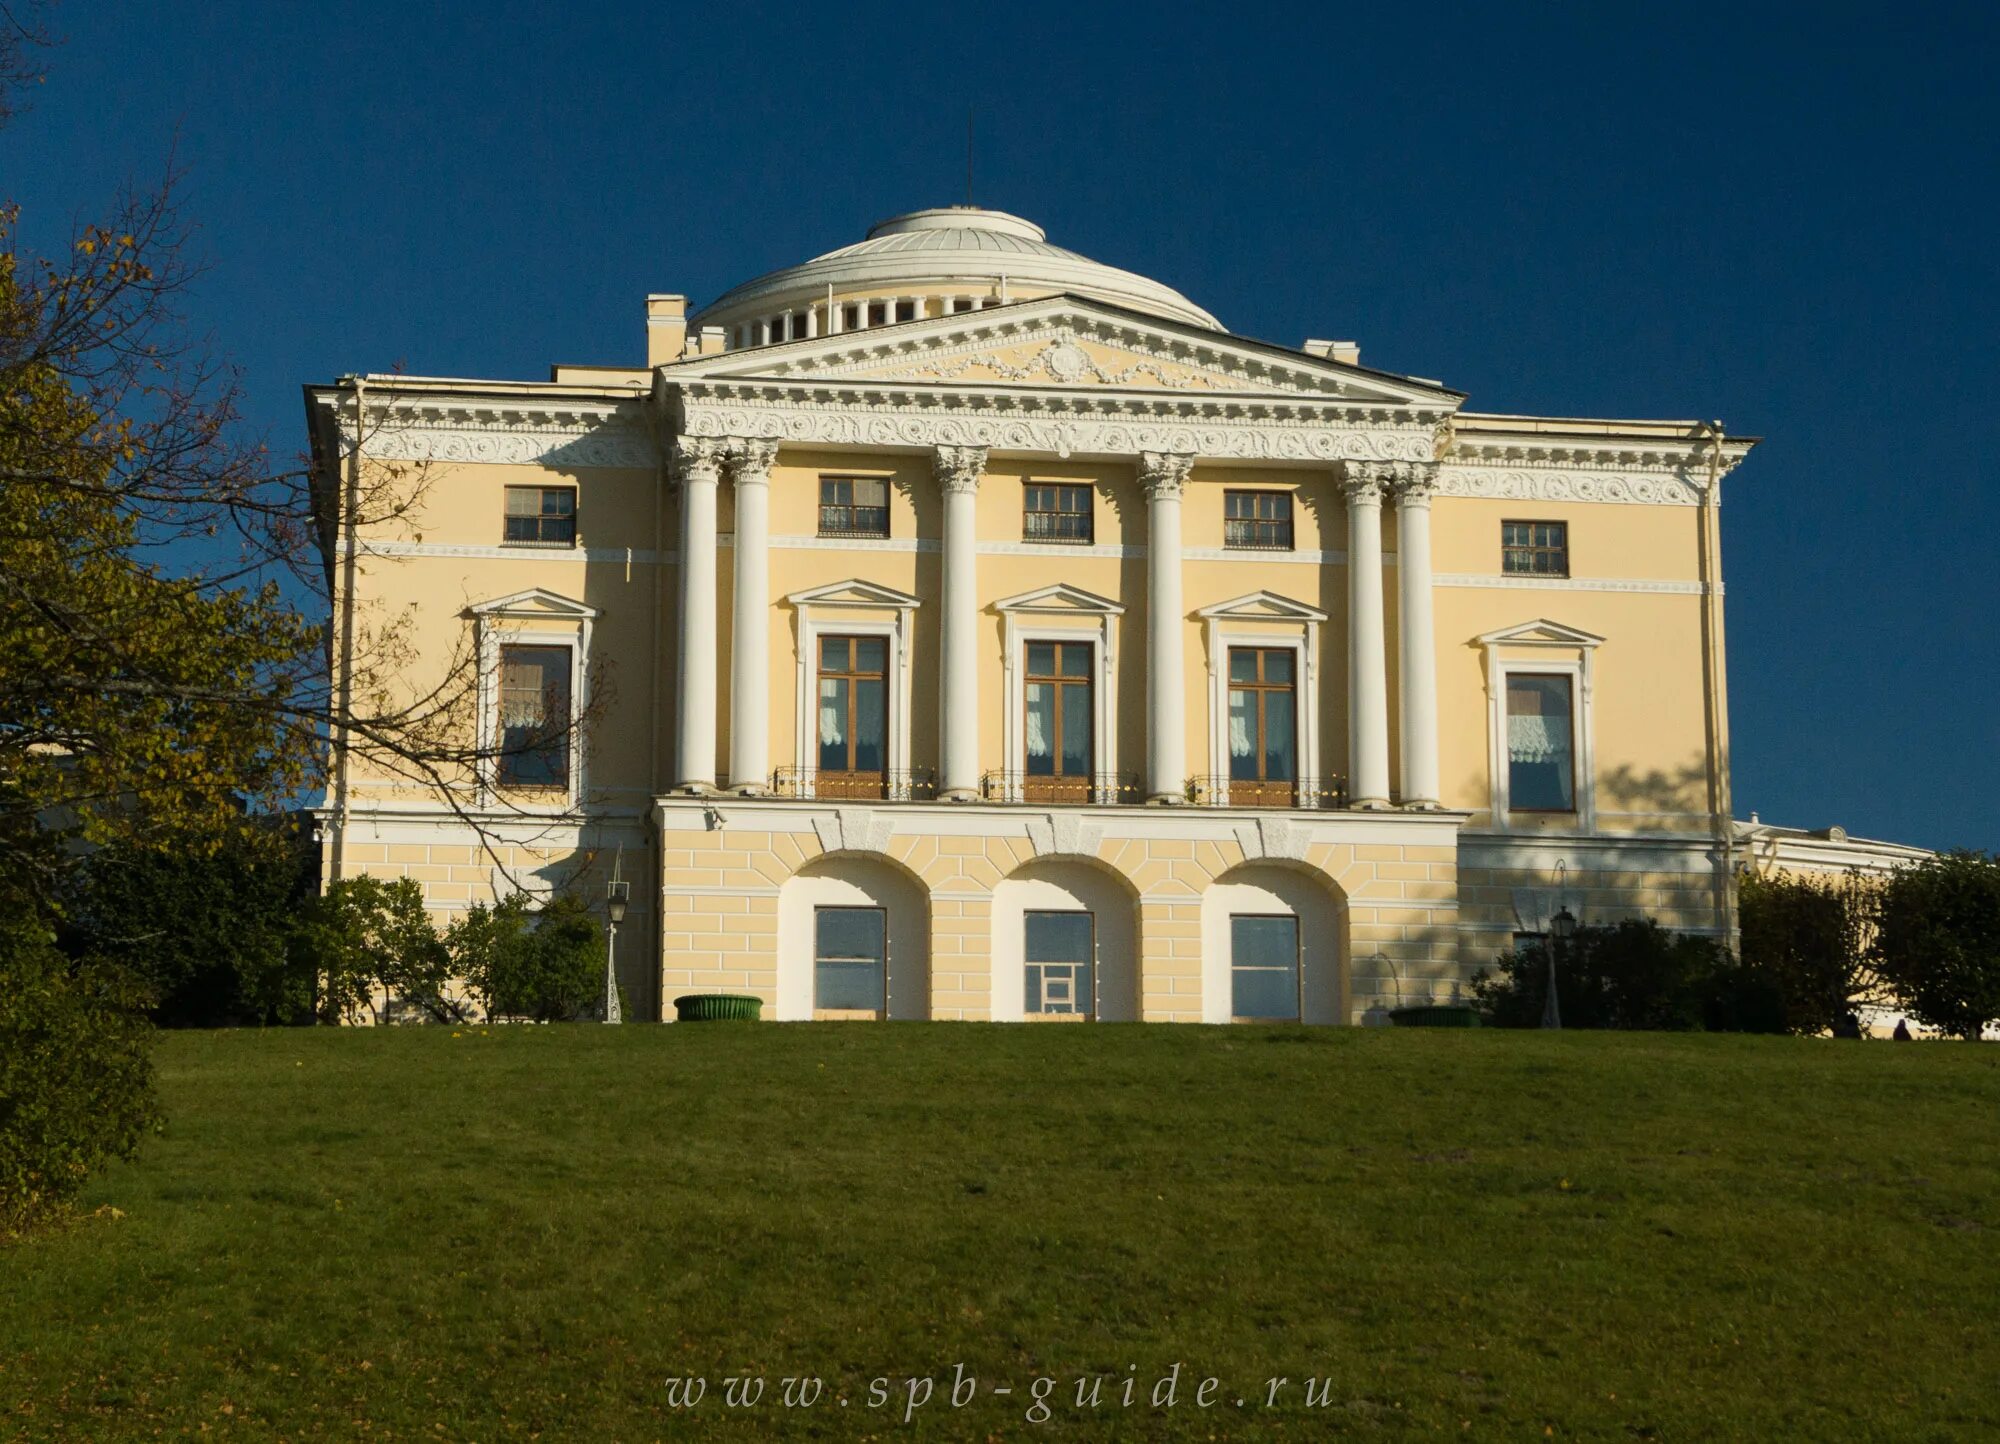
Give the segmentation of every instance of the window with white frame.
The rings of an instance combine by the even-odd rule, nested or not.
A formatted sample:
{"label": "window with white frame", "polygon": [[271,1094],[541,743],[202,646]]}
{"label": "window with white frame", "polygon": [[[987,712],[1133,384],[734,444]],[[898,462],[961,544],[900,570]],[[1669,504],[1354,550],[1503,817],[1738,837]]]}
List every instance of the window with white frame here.
{"label": "window with white frame", "polygon": [[886,954],[887,914],[884,908],[861,906],[821,906],[814,910],[814,1012],[842,1016],[879,1016],[886,1011]]}
{"label": "window with white frame", "polygon": [[1231,1016],[1238,1020],[1297,1021],[1301,1018],[1299,919],[1294,915],[1240,914],[1230,917]]}
{"label": "window with white frame", "polygon": [[1588,831],[1596,826],[1592,713],[1594,657],[1605,638],[1545,617],[1487,633],[1473,640],[1486,651],[1490,792],[1493,823],[1502,830],[1517,826],[1538,830],[1578,828]]}
{"label": "window with white frame", "polygon": [[1094,916],[1089,911],[1029,911],[1024,914],[1025,982],[1024,1016],[1031,1018],[1046,1017],[1090,1018],[1094,1013]]}

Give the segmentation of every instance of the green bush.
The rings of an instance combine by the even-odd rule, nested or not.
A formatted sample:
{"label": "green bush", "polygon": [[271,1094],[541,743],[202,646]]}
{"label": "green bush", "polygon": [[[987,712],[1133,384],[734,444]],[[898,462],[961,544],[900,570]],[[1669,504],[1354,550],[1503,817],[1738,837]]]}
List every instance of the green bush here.
{"label": "green bush", "polygon": [[1724,950],[1706,939],[1673,933],[1650,919],[1628,919],[1579,929],[1568,942],[1539,941],[1497,958],[1494,971],[1483,970],[1474,978],[1473,993],[1499,1027],[1535,1027],[1541,1023],[1547,992],[1550,951],[1554,951],[1558,1007],[1563,1027],[1590,1029],[1779,1031],[1783,1008],[1767,981],[1740,967]]}
{"label": "green bush", "polygon": [[353,1018],[372,1005],[378,987],[400,1004],[416,1008],[435,1021],[462,1021],[471,1015],[467,1001],[450,994],[451,959],[424,906],[421,885],[409,878],[386,881],[367,874],[338,880],[308,902],[292,935],[292,956],[302,973],[317,980],[314,1009],[322,1022],[334,1023]]}
{"label": "green bush", "polygon": [[149,1053],[151,1027],[143,1011],[150,998],[130,973],[101,960],[72,961],[55,948],[52,934],[36,920],[15,918],[0,930],[0,1235],[21,1230],[65,1209],[95,1170],[114,1159],[129,1158],[158,1119]]}
{"label": "green bush", "polygon": [[2000,1019],[2000,858],[1973,851],[1957,851],[1898,869],[1883,887],[1871,957],[1885,980],[1913,1017],[1953,1035],[1977,1041],[1986,1023]]}
{"label": "green bush", "polygon": [[1775,996],[1781,1015],[1779,1030],[1806,1035],[1824,1034],[1845,1016],[1884,999],[1867,955],[1867,939],[1873,929],[1881,885],[1859,875],[1773,874],[1744,876],[1739,889],[1742,961],[1768,995]]}
{"label": "green bush", "polygon": [[492,906],[474,905],[453,924],[446,937],[453,968],[482,1002],[489,1016],[530,1018],[545,1022],[573,1020],[595,1012],[602,1003],[605,961],[603,934],[587,903],[573,894],[558,894],[537,912],[530,912],[527,896],[518,893]]}

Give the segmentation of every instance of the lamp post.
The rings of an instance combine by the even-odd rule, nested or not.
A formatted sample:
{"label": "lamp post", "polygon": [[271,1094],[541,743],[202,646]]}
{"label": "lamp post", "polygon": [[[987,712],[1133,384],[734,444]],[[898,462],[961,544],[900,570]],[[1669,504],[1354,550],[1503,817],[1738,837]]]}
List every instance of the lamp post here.
{"label": "lamp post", "polygon": [[1566,875],[1566,861],[1557,864],[1559,911],[1549,920],[1548,972],[1544,1011],[1540,1026],[1544,1029],[1561,1030],[1557,982],[1557,953],[1574,935],[1578,921],[1562,901],[1561,894]]}
{"label": "lamp post", "polygon": [[607,916],[607,966],[605,984],[604,1023],[621,1024],[622,1019],[617,990],[615,968],[615,938],[618,927],[624,920],[629,902],[630,883],[614,879],[607,884],[606,904]]}

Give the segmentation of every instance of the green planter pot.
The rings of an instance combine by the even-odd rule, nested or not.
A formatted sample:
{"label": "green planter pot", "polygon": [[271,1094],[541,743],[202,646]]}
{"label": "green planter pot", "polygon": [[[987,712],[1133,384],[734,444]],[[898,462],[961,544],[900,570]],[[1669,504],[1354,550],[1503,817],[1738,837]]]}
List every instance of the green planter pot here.
{"label": "green planter pot", "polygon": [[678,1022],[730,1020],[758,1021],[761,1016],[762,999],[750,996],[711,994],[697,994],[680,996],[674,1000]]}
{"label": "green planter pot", "polygon": [[1483,1025],[1482,1015],[1471,1005],[1415,1005],[1394,1009],[1389,1014],[1391,1025],[1399,1027],[1434,1027],[1477,1028]]}

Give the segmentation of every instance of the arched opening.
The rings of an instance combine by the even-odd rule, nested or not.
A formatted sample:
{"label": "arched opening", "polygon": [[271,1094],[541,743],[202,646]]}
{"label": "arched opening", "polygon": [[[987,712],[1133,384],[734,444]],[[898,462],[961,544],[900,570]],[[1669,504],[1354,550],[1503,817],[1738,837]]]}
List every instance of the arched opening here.
{"label": "arched opening", "polygon": [[836,853],[813,860],[780,886],[777,940],[777,1019],[856,1018],[925,1019],[930,1013],[929,910],[926,891],[897,865],[879,858]]}
{"label": "arched opening", "polygon": [[1203,978],[1204,1022],[1267,1021],[1331,1024],[1347,1020],[1346,907],[1340,890],[1325,875],[1271,863],[1250,863],[1226,873],[1209,886],[1202,898]]}
{"label": "arched opening", "polygon": [[992,914],[992,1016],[995,1021],[1060,1020],[1136,1021],[1140,1018],[1137,957],[1136,896],[1121,878],[1082,859],[1052,859],[1027,863],[995,886]]}

